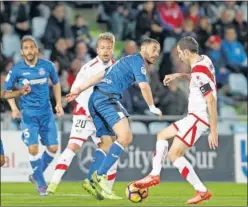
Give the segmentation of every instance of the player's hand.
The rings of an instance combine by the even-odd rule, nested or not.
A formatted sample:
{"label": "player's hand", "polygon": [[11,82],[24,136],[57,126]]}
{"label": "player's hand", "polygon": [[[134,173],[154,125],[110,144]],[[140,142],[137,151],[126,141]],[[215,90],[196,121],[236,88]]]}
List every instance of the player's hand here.
{"label": "player's hand", "polygon": [[212,149],[216,149],[218,146],[218,133],[216,132],[210,132],[209,137],[208,135],[209,148]]}
{"label": "player's hand", "polygon": [[21,89],[20,87],[19,91],[20,95],[25,95],[31,92],[31,88],[29,84],[24,85]]}
{"label": "player's hand", "polygon": [[169,85],[169,83],[177,78],[176,74],[168,74],[170,75],[165,75],[163,82],[164,85],[167,86]]}
{"label": "player's hand", "polygon": [[76,89],[70,93],[66,95],[66,98],[67,102],[70,102],[76,99],[80,93],[79,89]]}
{"label": "player's hand", "polygon": [[21,115],[19,110],[17,109],[16,109],[12,111],[12,117],[13,119],[17,119],[21,118]]}
{"label": "player's hand", "polygon": [[153,105],[151,106],[149,106],[149,108],[150,112],[159,116],[159,119],[162,119],[162,114],[161,110]]}
{"label": "player's hand", "polygon": [[57,104],[55,107],[56,113],[58,117],[59,115],[59,117],[63,115],[64,115],[64,111],[62,105],[61,104]]}

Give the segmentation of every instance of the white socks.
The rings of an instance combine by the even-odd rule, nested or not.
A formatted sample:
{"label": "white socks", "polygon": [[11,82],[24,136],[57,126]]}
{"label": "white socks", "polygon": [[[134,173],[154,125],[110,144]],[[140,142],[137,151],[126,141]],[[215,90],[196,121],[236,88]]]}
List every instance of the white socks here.
{"label": "white socks", "polygon": [[176,159],[173,164],[179,171],[182,176],[197,190],[202,192],[206,192],[207,190],[207,189],[201,181],[195,172],[192,165],[188,162],[185,157],[181,157],[177,159]]}
{"label": "white socks", "polygon": [[[192,165],[184,158],[186,157],[180,157],[173,162],[173,164],[179,171],[182,176],[197,190],[201,192],[205,192],[208,190],[207,189],[201,181],[195,172]],[[158,140],[156,143],[156,151],[153,158],[153,168],[150,174],[151,175],[160,175],[161,170],[168,153],[168,141],[166,140]]]}
{"label": "white socks", "polygon": [[156,143],[156,151],[153,158],[153,168],[150,174],[151,175],[160,175],[161,170],[164,162],[167,156],[168,152],[168,141],[166,140],[158,140]]}
{"label": "white socks", "polygon": [[60,156],[59,160],[52,178],[51,182],[58,184],[60,183],[61,179],[66,171],[70,165],[75,155],[75,154],[71,149],[67,148],[66,148]]}

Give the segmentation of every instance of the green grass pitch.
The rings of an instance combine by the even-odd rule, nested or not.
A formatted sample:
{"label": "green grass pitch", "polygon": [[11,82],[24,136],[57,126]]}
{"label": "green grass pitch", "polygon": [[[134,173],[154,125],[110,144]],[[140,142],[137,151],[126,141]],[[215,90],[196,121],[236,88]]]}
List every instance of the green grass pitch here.
{"label": "green grass pitch", "polygon": [[[187,183],[169,183],[165,182],[155,187],[149,188],[149,195],[147,199],[140,203],[135,204],[127,200],[125,196],[125,188],[128,183],[122,182],[117,182],[115,186],[114,191],[125,199],[116,201],[110,200],[98,201],[96,200],[81,188],[81,182],[63,182],[59,187],[56,194],[45,197],[39,197],[34,187],[35,186],[29,183],[1,183],[1,206],[183,206],[188,199],[191,198],[194,192],[191,186]],[[199,204],[202,206],[247,206],[247,187],[245,184],[223,183],[206,183],[207,186],[213,194],[212,199]]]}

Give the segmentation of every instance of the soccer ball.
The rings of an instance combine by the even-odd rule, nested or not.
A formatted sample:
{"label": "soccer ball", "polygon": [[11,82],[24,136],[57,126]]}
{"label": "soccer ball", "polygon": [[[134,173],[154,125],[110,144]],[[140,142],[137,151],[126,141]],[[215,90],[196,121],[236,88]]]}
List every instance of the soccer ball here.
{"label": "soccer ball", "polygon": [[132,202],[136,203],[141,202],[148,197],[148,188],[143,188],[141,189],[134,186],[133,182],[132,182],[128,184],[126,188],[126,195],[128,199]]}

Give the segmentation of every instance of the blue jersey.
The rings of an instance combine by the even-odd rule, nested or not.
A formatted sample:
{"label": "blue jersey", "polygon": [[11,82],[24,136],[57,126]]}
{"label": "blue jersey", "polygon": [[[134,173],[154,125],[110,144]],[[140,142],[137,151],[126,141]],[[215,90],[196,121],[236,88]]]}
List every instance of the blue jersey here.
{"label": "blue jersey", "polygon": [[52,62],[43,59],[39,59],[36,65],[32,67],[26,64],[24,60],[22,60],[15,65],[14,65],[12,69],[7,76],[5,82],[4,86],[5,90],[12,90],[16,83],[20,89],[24,84],[29,83],[31,87],[31,91],[29,94],[20,97],[20,105],[21,109],[27,112],[37,114],[37,113],[41,114],[46,112],[51,109],[49,90],[49,78],[54,85],[58,83],[59,79],[58,80],[58,75]]}
{"label": "blue jersey", "polygon": [[144,59],[143,58],[140,54],[134,54],[136,55],[132,55],[124,57],[117,61],[115,64],[108,68],[101,82],[95,86],[100,89],[99,90],[103,91],[107,93],[121,94],[122,93],[130,86],[135,83],[143,82],[147,82],[146,72]]}

